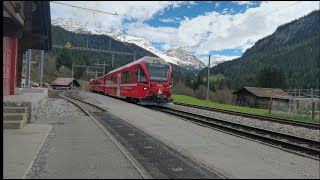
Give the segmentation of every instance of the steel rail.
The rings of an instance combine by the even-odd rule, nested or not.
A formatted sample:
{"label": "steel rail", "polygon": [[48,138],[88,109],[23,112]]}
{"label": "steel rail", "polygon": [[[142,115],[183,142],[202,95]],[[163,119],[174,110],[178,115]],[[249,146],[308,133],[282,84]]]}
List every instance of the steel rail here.
{"label": "steel rail", "polygon": [[174,102],[175,105],[179,105],[189,107],[206,110],[218,112],[227,114],[234,115],[251,118],[257,119],[265,121],[270,121],[285,124],[308,128],[312,129],[316,129],[320,130],[320,124],[314,124],[310,123],[302,122],[291,120],[280,118],[263,116],[261,115],[257,115],[246,113],[233,111],[229,110],[225,110],[216,108],[209,107],[196,105],[184,103],[176,102]]}
{"label": "steel rail", "polygon": [[181,118],[186,119],[197,124],[219,129],[228,132],[253,139],[258,140],[265,142],[269,144],[274,144],[282,147],[286,149],[302,152],[310,156],[318,158],[320,157],[320,142],[313,140],[276,132],[235,123],[201,115],[191,113],[174,109],[162,107],[151,107],[152,109],[170,114]]}

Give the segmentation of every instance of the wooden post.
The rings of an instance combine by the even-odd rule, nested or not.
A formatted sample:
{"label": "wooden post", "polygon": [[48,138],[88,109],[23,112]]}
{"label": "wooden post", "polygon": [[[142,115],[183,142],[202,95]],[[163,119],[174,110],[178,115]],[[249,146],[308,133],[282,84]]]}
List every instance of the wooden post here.
{"label": "wooden post", "polygon": [[[16,82],[17,81],[16,74],[16,65],[17,57],[18,49],[17,51],[18,45],[18,41],[17,37],[13,37],[12,40],[12,49],[11,62],[10,81],[10,95],[14,95],[15,94]],[[21,83],[21,80],[20,81]]]}
{"label": "wooden post", "polygon": [[272,104],[272,97],[270,98],[269,107],[269,114],[271,114]]}
{"label": "wooden post", "polygon": [[41,50],[41,54],[40,69],[40,87],[43,87],[43,79],[44,65],[44,50]]}
{"label": "wooden post", "polygon": [[30,87],[30,65],[31,53],[31,49],[28,49],[26,52],[26,56],[25,67],[26,65],[25,72],[25,87]]}
{"label": "wooden post", "polygon": [[311,114],[312,120],[314,120],[315,114],[315,103],[313,99],[313,88],[311,88],[311,97],[312,109],[312,113]]}

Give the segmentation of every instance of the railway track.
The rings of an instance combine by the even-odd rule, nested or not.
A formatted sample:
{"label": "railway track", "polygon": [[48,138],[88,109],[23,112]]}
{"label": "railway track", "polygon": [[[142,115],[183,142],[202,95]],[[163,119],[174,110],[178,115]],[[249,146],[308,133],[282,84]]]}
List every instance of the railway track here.
{"label": "railway track", "polygon": [[[152,109],[170,114],[187,120],[200,125],[216,129],[222,130],[222,131],[238,135],[242,137],[246,137],[251,139],[258,140],[264,142],[268,144],[279,146],[287,150],[313,158],[320,159],[320,142],[313,140],[294,136],[272,131],[267,130],[244,125],[232,122],[225,121],[209,117],[191,113],[174,109],[162,107],[152,107]],[[67,100],[71,102],[77,106],[82,109],[87,115],[89,111],[94,112],[102,112],[107,110],[100,107],[82,100],[74,96],[67,95],[65,94],[59,94],[60,97]]]}
{"label": "railway track", "polygon": [[[102,130],[105,132],[139,172],[144,179],[161,178],[179,179],[190,178],[194,179],[199,178],[206,179],[211,178],[218,179],[226,177],[222,174],[217,172],[185,155],[180,152],[175,150],[158,140],[137,129],[120,119],[117,118],[111,115],[105,114],[106,110],[93,104],[87,102],[71,94],[67,94],[59,94],[60,97],[69,101],[77,106],[87,114],[98,119],[100,127],[108,129],[108,131]],[[174,170],[177,163],[179,167],[178,171]],[[188,170],[183,173],[179,172],[184,169]],[[93,107],[96,110],[89,110]],[[89,114],[88,110],[94,113]],[[120,142],[118,137],[122,137]],[[105,125],[107,121],[109,125]],[[147,148],[144,144],[148,144]],[[126,132],[131,132],[130,135]],[[159,148],[152,149],[158,146]],[[160,142],[160,145],[156,144]],[[172,163],[173,159],[175,163]]]}
{"label": "railway track", "polygon": [[60,97],[74,104],[82,110],[85,114],[89,115],[89,112],[102,112],[106,111],[106,110],[94,104],[84,101],[83,100],[73,96],[68,95],[67,96],[65,92],[58,95],[60,96]]}
{"label": "railway track", "polygon": [[276,122],[278,123],[291,125],[295,126],[304,127],[312,129],[320,129],[320,125],[319,124],[315,124],[303,122],[296,121],[279,118],[263,116],[261,115],[257,115],[239,112],[234,111],[226,110],[215,108],[208,107],[195,105],[189,104],[184,103],[174,102],[175,105],[179,105],[189,107],[205,110],[213,111],[227,114],[245,117],[250,118],[259,119],[259,120]]}
{"label": "railway track", "polygon": [[280,133],[263,129],[253,127],[235,123],[221,120],[210,117],[204,116],[183,111],[169,108],[161,107],[152,107],[152,109],[173,115],[184,119],[192,122],[196,124],[212,128],[221,130],[225,132],[235,134],[242,137],[245,137],[256,140],[261,141],[270,145],[276,145],[276,147],[282,147],[282,149],[288,150],[295,153],[309,157],[319,159],[320,157],[320,142],[313,140],[294,136]]}

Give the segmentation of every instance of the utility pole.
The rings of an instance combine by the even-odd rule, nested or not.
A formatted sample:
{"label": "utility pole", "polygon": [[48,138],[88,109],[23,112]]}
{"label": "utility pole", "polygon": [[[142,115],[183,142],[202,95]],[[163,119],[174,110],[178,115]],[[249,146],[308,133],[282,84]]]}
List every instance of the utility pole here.
{"label": "utility pole", "polygon": [[112,54],[112,69],[114,65],[114,54]]}
{"label": "utility pole", "polygon": [[210,53],[209,55],[209,60],[208,65],[208,69],[207,82],[207,101],[209,101],[209,83],[210,69]]}
{"label": "utility pole", "polygon": [[43,79],[44,65],[44,50],[41,50],[41,56],[40,71],[40,87],[43,87]]}
{"label": "utility pole", "polygon": [[72,79],[73,77],[73,61],[72,63]]}
{"label": "utility pole", "polygon": [[28,49],[26,53],[26,73],[25,71],[26,75],[26,80],[25,78],[26,87],[30,87],[30,80],[29,82],[30,78],[30,65],[31,53],[31,49]]}
{"label": "utility pole", "polygon": [[89,31],[87,34],[87,49],[88,47],[88,43]]}
{"label": "utility pole", "polygon": [[311,88],[311,119],[314,120],[315,116],[315,103],[313,99],[313,88]]}
{"label": "utility pole", "polygon": [[103,73],[104,76],[105,74],[105,60],[104,60]]}
{"label": "utility pole", "polygon": [[[72,55],[72,79],[73,77],[73,64],[74,60],[73,62],[74,58]],[[72,87],[74,85],[72,80]]]}
{"label": "utility pole", "polygon": [[39,65],[38,68],[38,81],[40,88],[41,86],[41,82],[40,84],[41,78],[41,55],[43,54],[40,54],[40,57],[38,61],[37,61]]}

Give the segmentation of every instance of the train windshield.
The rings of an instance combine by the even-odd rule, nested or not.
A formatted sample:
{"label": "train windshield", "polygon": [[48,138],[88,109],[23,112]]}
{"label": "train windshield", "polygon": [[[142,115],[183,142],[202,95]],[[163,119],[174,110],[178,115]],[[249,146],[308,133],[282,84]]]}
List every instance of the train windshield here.
{"label": "train windshield", "polygon": [[170,69],[169,65],[164,64],[160,64],[146,63],[146,65],[148,72],[149,73],[151,82],[167,82],[168,80],[169,69]]}

